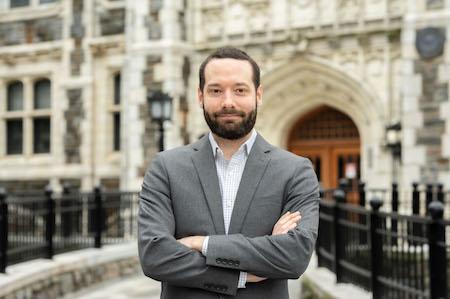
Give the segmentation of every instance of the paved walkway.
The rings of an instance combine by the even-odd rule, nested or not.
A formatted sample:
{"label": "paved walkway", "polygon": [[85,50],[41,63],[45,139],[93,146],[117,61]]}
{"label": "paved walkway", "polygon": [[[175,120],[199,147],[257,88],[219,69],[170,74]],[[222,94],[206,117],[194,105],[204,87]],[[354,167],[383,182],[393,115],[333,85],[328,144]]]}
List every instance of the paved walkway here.
{"label": "paved walkway", "polygon": [[[139,275],[120,280],[110,281],[82,291],[80,292],[65,296],[61,299],[159,299],[160,289],[159,282],[154,281],[142,275]],[[300,298],[300,284],[298,280],[290,280],[289,285],[290,299],[296,299]]]}

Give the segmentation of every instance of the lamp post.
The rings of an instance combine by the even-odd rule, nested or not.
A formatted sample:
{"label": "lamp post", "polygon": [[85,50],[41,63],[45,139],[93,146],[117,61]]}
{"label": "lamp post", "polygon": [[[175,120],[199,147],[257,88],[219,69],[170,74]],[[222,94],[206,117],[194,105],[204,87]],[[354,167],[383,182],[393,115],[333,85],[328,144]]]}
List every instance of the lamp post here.
{"label": "lamp post", "polygon": [[159,127],[159,151],[164,151],[164,121],[170,120],[172,107],[172,98],[167,94],[159,90],[156,91],[150,91],[147,96],[148,107],[149,111],[152,121],[158,123]]}
{"label": "lamp post", "polygon": [[400,123],[396,123],[385,127],[385,131],[386,135],[385,134],[386,146],[391,152],[393,157],[396,158],[400,158],[401,156],[401,125]]}
{"label": "lamp post", "polygon": [[385,146],[391,151],[393,165],[392,166],[392,171],[393,183],[398,183],[398,174],[401,162],[401,132],[402,126],[401,128],[401,123],[394,123],[394,124],[386,126],[385,131]]}

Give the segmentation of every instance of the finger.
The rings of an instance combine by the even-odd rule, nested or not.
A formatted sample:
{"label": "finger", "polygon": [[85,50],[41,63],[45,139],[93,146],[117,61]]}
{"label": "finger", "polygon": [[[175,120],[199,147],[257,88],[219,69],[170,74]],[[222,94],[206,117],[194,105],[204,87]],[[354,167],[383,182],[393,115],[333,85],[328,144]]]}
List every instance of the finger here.
{"label": "finger", "polygon": [[292,219],[291,219],[282,225],[283,228],[289,227],[294,224],[297,225],[300,221],[301,217],[300,216]]}
{"label": "finger", "polygon": [[280,229],[283,231],[284,231],[292,229],[298,226],[298,223],[296,222],[291,223],[287,224]]}
{"label": "finger", "polygon": [[295,216],[297,217],[293,217],[289,219],[282,224],[280,225],[283,226],[290,225],[292,223],[298,223],[300,221],[301,217],[302,216]]}
{"label": "finger", "polygon": [[283,220],[287,219],[290,215],[291,214],[290,211],[287,211],[286,213],[281,216],[277,222],[283,221]]}
{"label": "finger", "polygon": [[286,234],[291,230],[295,229],[297,226],[297,224],[292,224],[292,225],[283,230],[281,234]]}
{"label": "finger", "polygon": [[300,214],[294,213],[290,213],[289,210],[286,214],[277,221],[278,224],[282,225],[294,218],[298,216]]}

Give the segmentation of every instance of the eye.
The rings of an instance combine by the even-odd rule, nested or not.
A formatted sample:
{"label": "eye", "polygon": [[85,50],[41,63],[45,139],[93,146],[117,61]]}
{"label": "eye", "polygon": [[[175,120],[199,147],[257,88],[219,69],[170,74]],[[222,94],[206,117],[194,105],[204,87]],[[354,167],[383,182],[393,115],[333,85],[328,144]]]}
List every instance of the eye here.
{"label": "eye", "polygon": [[220,95],[222,91],[220,90],[222,89],[216,88],[209,88],[208,91],[209,94],[212,95]]}
{"label": "eye", "polygon": [[239,95],[242,95],[246,93],[246,89],[244,88],[237,88],[236,90],[235,88],[235,93]]}

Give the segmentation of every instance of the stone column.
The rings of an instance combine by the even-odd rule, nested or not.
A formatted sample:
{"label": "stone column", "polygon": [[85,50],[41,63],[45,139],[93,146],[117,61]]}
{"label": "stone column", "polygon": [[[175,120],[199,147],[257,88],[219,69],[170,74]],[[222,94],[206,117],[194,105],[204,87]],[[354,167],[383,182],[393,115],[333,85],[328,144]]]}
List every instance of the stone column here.
{"label": "stone column", "polygon": [[[402,33],[403,80],[402,93],[402,128],[403,134],[402,143],[403,183],[409,186],[414,181],[425,183],[434,183],[438,181],[444,182],[448,180],[450,168],[449,157],[446,147],[448,135],[446,128],[446,114],[448,102],[448,77],[449,47],[447,42],[439,46],[439,39],[448,35],[448,18],[445,10],[436,10],[430,1],[424,1],[408,0],[407,5],[407,11],[405,15]],[[431,35],[427,37],[427,50],[421,50],[417,44],[424,30],[432,29],[434,33],[425,33],[432,34],[434,42],[441,51],[430,51],[429,39]]]}
{"label": "stone column", "polygon": [[142,180],[139,175],[139,169],[143,163],[143,157],[142,138],[144,125],[139,116],[140,106],[146,101],[146,89],[143,83],[143,75],[146,65],[146,56],[144,52],[137,49],[136,45],[142,44],[146,42],[148,33],[145,23],[146,18],[148,14],[148,1],[140,1],[126,0],[126,17],[125,36],[126,46],[125,61],[122,73],[122,98],[126,104],[123,105],[121,125],[121,143],[122,147],[120,189],[125,190],[139,190]]}

